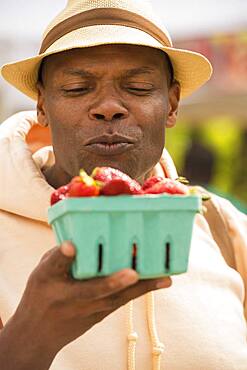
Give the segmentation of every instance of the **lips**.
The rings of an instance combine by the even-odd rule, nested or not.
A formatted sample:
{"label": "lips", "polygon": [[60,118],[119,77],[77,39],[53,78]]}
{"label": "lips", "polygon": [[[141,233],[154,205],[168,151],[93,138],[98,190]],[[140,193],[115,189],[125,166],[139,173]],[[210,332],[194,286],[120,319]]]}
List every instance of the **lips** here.
{"label": "lips", "polygon": [[116,134],[112,134],[114,135],[103,135],[91,138],[84,144],[87,151],[93,152],[100,155],[115,155],[120,154],[124,152],[133,148],[134,144],[137,141],[134,139],[129,137]]}
{"label": "lips", "polygon": [[94,137],[85,142],[86,147],[88,145],[101,143],[106,144],[128,143],[134,143],[136,140],[132,138],[125,136],[117,134],[107,135],[109,134],[105,134],[100,136]]}

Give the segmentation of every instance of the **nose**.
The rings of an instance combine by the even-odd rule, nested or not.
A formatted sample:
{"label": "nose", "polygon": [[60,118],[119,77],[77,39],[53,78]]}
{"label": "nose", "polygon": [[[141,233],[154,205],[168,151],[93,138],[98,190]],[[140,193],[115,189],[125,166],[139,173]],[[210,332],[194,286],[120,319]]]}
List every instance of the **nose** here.
{"label": "nose", "polygon": [[111,122],[109,121],[124,119],[128,117],[128,110],[116,99],[112,97],[108,97],[110,98],[106,98],[103,100],[99,101],[91,107],[89,111],[89,115],[90,119],[100,121],[106,121]]}

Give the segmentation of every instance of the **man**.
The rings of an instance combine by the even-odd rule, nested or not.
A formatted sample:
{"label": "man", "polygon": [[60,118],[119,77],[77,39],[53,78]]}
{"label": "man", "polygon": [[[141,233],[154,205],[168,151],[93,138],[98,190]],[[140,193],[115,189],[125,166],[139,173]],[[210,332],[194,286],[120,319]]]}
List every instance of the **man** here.
{"label": "man", "polygon": [[[175,168],[166,152],[161,159],[166,128],[174,126],[180,97],[192,92],[210,77],[211,69],[209,62],[198,54],[177,50],[172,47],[168,33],[158,25],[148,6],[139,1],[94,1],[70,0],[66,8],[49,26],[43,40],[39,56],[4,66],[1,74],[20,90],[37,100],[37,118],[39,123],[51,127],[53,148],[44,148],[33,156],[25,143],[25,136],[36,119],[33,112],[19,114],[6,121],[1,128],[1,188],[0,309],[3,325],[0,335],[0,356],[1,370],[60,370],[123,369],[218,370],[247,369],[246,323],[244,316],[244,281],[240,274],[228,265],[213,238],[206,220],[200,214],[196,217],[188,273],[173,278],[172,287],[170,278],[139,281],[135,271],[126,269],[109,277],[75,282],[68,273],[75,254],[74,246],[69,242],[51,249],[55,242],[52,232],[47,223],[47,208],[51,191],[71,180],[82,166],[89,172],[95,167],[105,165],[118,168],[141,182],[154,173],[169,177],[177,177]],[[244,247],[243,231],[247,220],[224,200],[218,200],[228,210],[232,241],[239,247]],[[237,267],[244,261],[238,260]]]}

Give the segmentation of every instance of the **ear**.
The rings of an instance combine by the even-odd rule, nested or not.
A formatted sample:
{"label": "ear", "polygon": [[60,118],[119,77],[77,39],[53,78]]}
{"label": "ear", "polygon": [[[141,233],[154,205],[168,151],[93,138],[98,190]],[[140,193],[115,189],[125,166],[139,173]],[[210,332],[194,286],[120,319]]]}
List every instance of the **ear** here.
{"label": "ear", "polygon": [[171,87],[169,88],[168,97],[169,101],[168,108],[168,115],[166,125],[167,128],[171,128],[171,127],[175,126],[177,118],[179,102],[180,100],[180,95],[181,89],[180,85],[178,81],[174,80],[172,83]]}
{"label": "ear", "polygon": [[37,86],[38,93],[37,106],[37,118],[38,122],[41,126],[46,127],[49,125],[47,118],[45,107],[45,100],[44,87],[42,83],[38,81]]}

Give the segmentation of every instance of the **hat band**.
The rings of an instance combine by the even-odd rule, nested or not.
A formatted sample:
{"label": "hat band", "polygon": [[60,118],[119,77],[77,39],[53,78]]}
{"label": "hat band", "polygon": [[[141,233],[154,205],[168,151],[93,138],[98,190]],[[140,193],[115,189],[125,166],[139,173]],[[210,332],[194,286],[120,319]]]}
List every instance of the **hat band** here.
{"label": "hat band", "polygon": [[166,46],[172,46],[168,36],[158,27],[153,23],[140,15],[126,10],[113,8],[95,8],[75,15],[61,22],[51,29],[43,40],[39,54],[43,53],[57,40],[68,33],[80,28],[97,25],[120,25],[138,29],[147,33]]}

